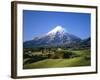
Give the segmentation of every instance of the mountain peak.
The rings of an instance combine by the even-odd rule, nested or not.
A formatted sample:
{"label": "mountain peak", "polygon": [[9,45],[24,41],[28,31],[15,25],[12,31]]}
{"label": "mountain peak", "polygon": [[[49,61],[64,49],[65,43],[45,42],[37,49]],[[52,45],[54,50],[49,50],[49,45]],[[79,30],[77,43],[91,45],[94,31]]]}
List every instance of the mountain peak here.
{"label": "mountain peak", "polygon": [[52,34],[57,32],[64,33],[67,31],[61,26],[58,26],[54,28],[54,29],[47,33],[48,34]]}
{"label": "mountain peak", "polygon": [[37,37],[39,36],[36,37],[32,40],[25,42],[24,45],[25,48],[27,48],[31,47],[29,48],[34,47],[47,47],[45,46],[49,47],[53,47],[51,46],[55,47],[60,46],[61,47],[62,46],[66,46],[64,47],[68,46],[68,49],[71,45],[69,44],[74,44],[81,41],[81,39],[76,36],[73,35],[65,31],[67,30],[65,29],[64,28],[60,26],[56,26],[56,27],[46,34],[42,35],[44,36]]}

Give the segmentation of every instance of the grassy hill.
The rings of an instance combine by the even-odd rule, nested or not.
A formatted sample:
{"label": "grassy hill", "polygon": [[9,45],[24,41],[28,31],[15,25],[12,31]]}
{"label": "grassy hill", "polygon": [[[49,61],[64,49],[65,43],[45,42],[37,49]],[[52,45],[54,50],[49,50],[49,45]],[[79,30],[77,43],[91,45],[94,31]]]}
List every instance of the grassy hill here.
{"label": "grassy hill", "polygon": [[90,60],[91,62],[90,57],[90,51],[88,50],[74,50],[76,51],[71,51],[78,55],[77,57],[70,58],[56,59],[46,59],[35,62],[24,64],[23,68],[25,69],[29,69],[40,68],[49,68],[62,67],[71,67],[84,66],[90,66],[91,64]]}

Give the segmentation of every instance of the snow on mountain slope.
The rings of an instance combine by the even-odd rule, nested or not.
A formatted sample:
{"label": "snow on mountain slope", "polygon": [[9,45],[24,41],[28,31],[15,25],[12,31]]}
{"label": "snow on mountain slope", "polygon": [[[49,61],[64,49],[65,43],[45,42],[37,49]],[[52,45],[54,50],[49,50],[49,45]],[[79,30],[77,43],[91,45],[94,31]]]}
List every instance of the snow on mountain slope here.
{"label": "snow on mountain slope", "polygon": [[66,28],[65,30],[62,26],[58,26],[56,27],[47,33],[46,32],[46,36],[49,36],[51,41],[52,40],[53,40],[55,36],[59,35],[59,38],[62,38],[65,33],[67,33]]}
{"label": "snow on mountain slope", "polygon": [[54,29],[47,33],[47,35],[54,34],[58,32],[62,34],[64,34],[66,31],[66,29],[62,28],[64,27],[58,26],[54,28]]}

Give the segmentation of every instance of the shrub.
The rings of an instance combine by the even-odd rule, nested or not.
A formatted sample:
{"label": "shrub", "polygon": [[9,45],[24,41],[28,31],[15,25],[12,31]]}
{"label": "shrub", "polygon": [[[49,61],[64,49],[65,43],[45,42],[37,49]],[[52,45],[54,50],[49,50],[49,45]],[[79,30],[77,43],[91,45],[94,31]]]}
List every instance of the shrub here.
{"label": "shrub", "polygon": [[48,58],[52,59],[55,58],[55,54],[48,54]]}
{"label": "shrub", "polygon": [[90,60],[92,58],[90,56],[86,55],[85,55],[82,57],[86,60]]}
{"label": "shrub", "polygon": [[68,51],[64,52],[63,58],[69,58],[74,54],[71,52]]}
{"label": "shrub", "polygon": [[56,56],[58,56],[64,58],[71,58],[79,56],[75,53],[71,51],[63,50],[59,51],[56,51]]}

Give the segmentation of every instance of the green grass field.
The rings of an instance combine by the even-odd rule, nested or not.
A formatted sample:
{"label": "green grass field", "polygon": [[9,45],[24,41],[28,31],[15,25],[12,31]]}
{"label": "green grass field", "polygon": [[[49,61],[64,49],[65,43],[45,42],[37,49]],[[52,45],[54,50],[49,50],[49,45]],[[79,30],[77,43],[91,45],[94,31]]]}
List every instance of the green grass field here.
{"label": "green grass field", "polygon": [[[34,62],[24,64],[23,68],[26,69],[42,68],[51,68],[64,67],[72,67],[85,66],[90,66],[91,64],[90,51],[91,50],[71,50],[70,52],[76,53],[74,54],[78,56],[76,57],[69,58],[57,59],[47,59],[49,58],[41,60]],[[29,59],[30,58],[26,59],[23,61],[29,60]]]}

